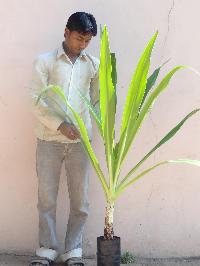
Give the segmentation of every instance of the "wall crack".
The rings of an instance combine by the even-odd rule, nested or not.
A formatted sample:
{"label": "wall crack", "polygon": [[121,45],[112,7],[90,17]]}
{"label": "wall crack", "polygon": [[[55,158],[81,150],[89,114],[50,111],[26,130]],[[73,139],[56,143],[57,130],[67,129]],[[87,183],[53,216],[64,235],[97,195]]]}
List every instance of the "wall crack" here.
{"label": "wall crack", "polygon": [[175,7],[175,0],[172,0],[172,3],[170,8],[168,12],[167,19],[167,30],[164,40],[163,45],[161,58],[161,62],[163,61],[164,53],[166,46],[170,31],[170,22],[172,13]]}

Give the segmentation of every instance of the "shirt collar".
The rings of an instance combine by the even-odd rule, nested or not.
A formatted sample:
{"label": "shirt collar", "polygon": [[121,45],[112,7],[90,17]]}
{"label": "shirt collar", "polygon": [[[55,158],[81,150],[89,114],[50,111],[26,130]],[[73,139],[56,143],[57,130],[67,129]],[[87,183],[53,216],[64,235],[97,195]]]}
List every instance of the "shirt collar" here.
{"label": "shirt collar", "polygon": [[[67,59],[69,59],[67,55],[66,56],[65,52],[63,48],[63,44],[61,44],[59,48],[57,50],[57,58],[62,57],[60,56],[65,55]],[[79,58],[85,58],[86,57],[86,53],[84,50],[82,52],[81,50],[81,54],[80,52]]]}

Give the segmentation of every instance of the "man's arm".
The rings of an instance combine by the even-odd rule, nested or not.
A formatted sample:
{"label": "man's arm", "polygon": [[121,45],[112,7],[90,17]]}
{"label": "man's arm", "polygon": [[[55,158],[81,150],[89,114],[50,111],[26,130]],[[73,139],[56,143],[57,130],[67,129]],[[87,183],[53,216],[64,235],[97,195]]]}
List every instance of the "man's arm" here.
{"label": "man's arm", "polygon": [[54,131],[58,130],[69,139],[74,140],[81,137],[79,133],[74,126],[64,121],[65,120],[58,115],[57,115],[55,111],[51,110],[45,100],[41,98],[37,105],[36,104],[37,99],[39,94],[40,94],[42,89],[48,86],[48,70],[46,66],[45,65],[45,61],[40,58],[38,58],[35,62],[33,68],[32,80],[31,87],[31,94],[33,106],[33,112],[37,119],[44,125],[48,128]]}
{"label": "man's arm", "polygon": [[60,125],[63,121],[63,119],[50,109],[44,99],[41,98],[37,105],[36,104],[37,99],[42,89],[44,89],[47,85],[48,87],[48,70],[45,64],[44,60],[39,57],[34,63],[33,68],[32,78],[31,87],[31,94],[33,106],[33,112],[37,119],[48,128],[54,131],[56,131]]}

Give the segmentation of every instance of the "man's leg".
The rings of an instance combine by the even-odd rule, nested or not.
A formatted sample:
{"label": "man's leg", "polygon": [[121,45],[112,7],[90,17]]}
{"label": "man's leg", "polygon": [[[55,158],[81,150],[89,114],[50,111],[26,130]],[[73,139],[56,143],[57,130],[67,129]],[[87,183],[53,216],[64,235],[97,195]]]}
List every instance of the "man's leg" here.
{"label": "man's leg", "polygon": [[64,145],[60,143],[38,140],[36,159],[36,164],[38,179],[38,200],[39,222],[39,240],[40,248],[36,250],[36,255],[41,257],[45,257],[51,260],[55,260],[57,256],[58,243],[56,235],[56,204],[59,184],[61,167],[64,159]]}
{"label": "man's leg", "polygon": [[82,257],[82,236],[85,223],[88,216],[89,207],[88,196],[88,188],[89,166],[89,160],[87,156],[81,143],[75,143],[71,144],[68,144],[66,156],[65,160],[65,164],[68,183],[68,187],[70,203],[70,211],[65,242],[65,253],[61,257],[62,260],[65,261],[71,257]]}

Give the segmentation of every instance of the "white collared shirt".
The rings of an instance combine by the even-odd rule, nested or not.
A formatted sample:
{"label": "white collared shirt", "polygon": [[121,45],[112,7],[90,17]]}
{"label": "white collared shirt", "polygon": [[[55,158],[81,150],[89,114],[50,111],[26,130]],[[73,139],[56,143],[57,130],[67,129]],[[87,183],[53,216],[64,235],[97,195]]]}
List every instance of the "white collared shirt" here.
{"label": "white collared shirt", "polygon": [[[81,139],[71,140],[64,136],[57,130],[59,126],[64,120],[69,122],[67,118],[63,116],[63,113],[59,111],[57,106],[48,105],[48,101],[41,100],[38,105],[34,105],[38,96],[45,87],[49,85],[57,85],[62,89],[68,101],[75,110],[79,113],[83,120],[88,131],[90,140],[92,137],[92,127],[90,115],[88,108],[84,102],[80,97],[78,90],[80,90],[95,106],[99,101],[99,77],[98,73],[99,65],[99,59],[96,58],[83,51],[73,64],[65,53],[62,46],[51,52],[40,55],[34,63],[33,72],[33,76],[31,86],[31,93],[34,104],[33,109],[35,115],[37,119],[36,132],[36,136],[40,139],[50,141],[66,142],[67,143],[79,142]],[[70,111],[64,106],[63,106],[75,125],[77,124]]]}

